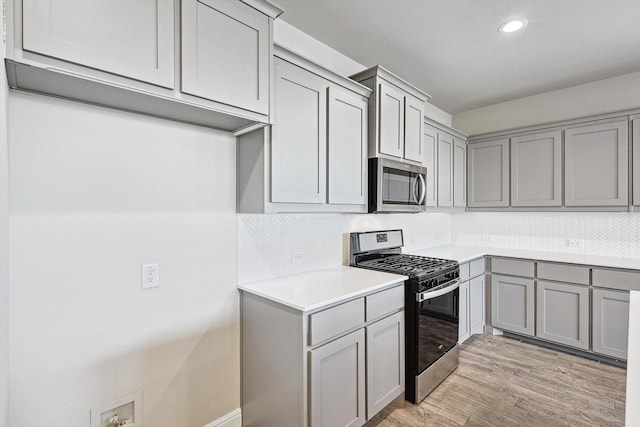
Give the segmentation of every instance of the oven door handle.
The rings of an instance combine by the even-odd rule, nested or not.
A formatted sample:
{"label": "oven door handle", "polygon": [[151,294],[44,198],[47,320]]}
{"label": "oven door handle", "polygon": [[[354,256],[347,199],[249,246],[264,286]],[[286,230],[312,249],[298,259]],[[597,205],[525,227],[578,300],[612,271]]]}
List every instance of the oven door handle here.
{"label": "oven door handle", "polygon": [[455,289],[459,288],[460,283],[460,279],[454,279],[436,288],[427,290],[417,294],[416,299],[417,302],[422,302],[426,300],[435,298],[443,295],[455,290]]}

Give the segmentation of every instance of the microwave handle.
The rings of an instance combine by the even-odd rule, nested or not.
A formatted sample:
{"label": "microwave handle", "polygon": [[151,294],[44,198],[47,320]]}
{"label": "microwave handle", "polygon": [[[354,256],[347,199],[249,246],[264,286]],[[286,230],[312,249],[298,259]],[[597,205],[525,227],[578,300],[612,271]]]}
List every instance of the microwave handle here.
{"label": "microwave handle", "polygon": [[421,182],[421,194],[418,202],[416,202],[420,205],[422,204],[426,196],[426,184],[424,176],[422,174],[418,174],[418,177]]}
{"label": "microwave handle", "polygon": [[[418,204],[419,206],[420,202],[418,199],[417,192],[417,188],[418,180],[414,180],[413,182],[412,189],[412,193],[413,201],[417,204]],[[419,174],[418,176],[420,176]]]}

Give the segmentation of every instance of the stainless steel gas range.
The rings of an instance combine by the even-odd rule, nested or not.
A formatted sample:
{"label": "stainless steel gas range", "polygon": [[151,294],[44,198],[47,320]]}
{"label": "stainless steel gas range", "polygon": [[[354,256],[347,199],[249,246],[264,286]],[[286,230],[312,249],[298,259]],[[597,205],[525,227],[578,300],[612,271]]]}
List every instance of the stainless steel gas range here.
{"label": "stainless steel gas range", "polygon": [[459,266],[457,261],[402,254],[403,240],[403,230],[387,230],[381,231],[350,233],[350,262],[352,266],[402,274],[410,277],[405,283],[405,329],[406,385],[405,398],[416,403],[420,402],[458,366],[459,355],[458,340],[459,310]]}

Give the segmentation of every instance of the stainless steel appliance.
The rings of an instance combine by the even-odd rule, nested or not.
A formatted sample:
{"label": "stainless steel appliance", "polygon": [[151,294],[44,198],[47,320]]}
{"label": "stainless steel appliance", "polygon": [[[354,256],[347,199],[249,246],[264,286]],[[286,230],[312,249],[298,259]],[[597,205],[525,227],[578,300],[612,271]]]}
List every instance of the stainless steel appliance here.
{"label": "stainless steel appliance", "polygon": [[402,254],[403,238],[402,230],[350,233],[350,264],[353,266],[407,275],[409,279],[405,282],[405,329],[406,385],[405,398],[416,403],[420,402],[458,366],[459,355],[458,340],[459,310],[459,262],[450,260]]}
{"label": "stainless steel appliance", "polygon": [[426,210],[426,168],[385,158],[369,158],[369,212],[420,212]]}

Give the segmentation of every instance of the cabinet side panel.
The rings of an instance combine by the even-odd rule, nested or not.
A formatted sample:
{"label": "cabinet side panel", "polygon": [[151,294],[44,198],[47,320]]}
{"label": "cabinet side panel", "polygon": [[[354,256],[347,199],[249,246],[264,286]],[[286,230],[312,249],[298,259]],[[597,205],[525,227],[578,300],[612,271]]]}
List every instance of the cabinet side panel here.
{"label": "cabinet side panel", "polygon": [[632,148],[633,152],[633,205],[640,205],[640,118],[633,120],[632,131],[633,144]]}
{"label": "cabinet side panel", "polygon": [[247,293],[243,293],[241,326],[242,334],[242,408],[243,426],[278,427],[295,427],[304,425],[304,415],[305,397],[303,376],[305,371],[303,364],[302,321],[300,313]]}
{"label": "cabinet side panel", "polygon": [[265,189],[265,181],[267,177],[265,169],[265,145],[268,144],[264,135],[270,131],[266,128],[237,138],[237,211],[241,213],[261,213],[264,211],[266,190]]}

